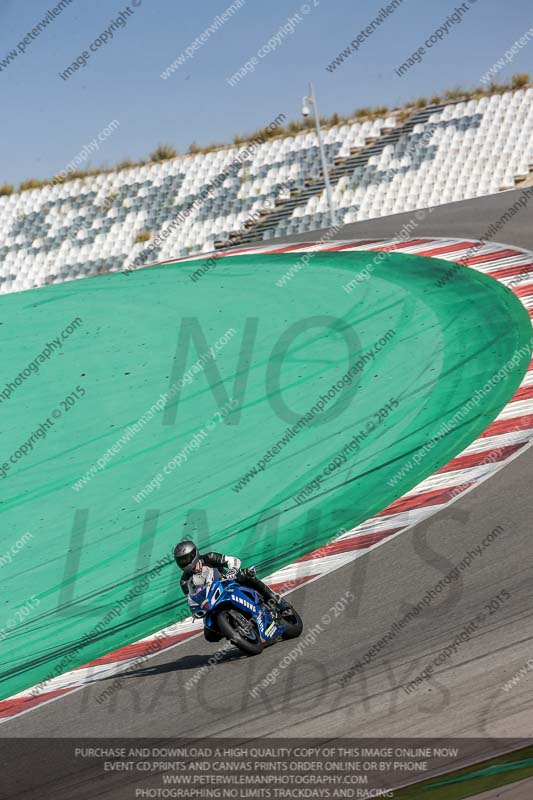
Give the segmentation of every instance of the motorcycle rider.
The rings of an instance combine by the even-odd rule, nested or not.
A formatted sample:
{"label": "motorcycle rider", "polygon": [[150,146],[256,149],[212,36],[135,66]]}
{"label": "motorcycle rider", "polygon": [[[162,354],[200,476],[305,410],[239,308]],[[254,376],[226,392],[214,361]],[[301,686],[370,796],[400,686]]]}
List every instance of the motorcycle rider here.
{"label": "motorcycle rider", "polygon": [[[247,586],[257,591],[265,600],[272,610],[285,604],[280,595],[274,592],[256,576],[254,570],[246,569],[241,569],[241,560],[236,557],[214,552],[200,554],[198,547],[190,540],[185,540],[178,543],[174,549],[174,557],[177,565],[182,571],[180,585],[185,595],[189,594],[195,575],[201,573],[203,567],[207,566],[213,569],[217,578],[237,580],[242,585]],[[207,641],[217,641],[222,637],[204,627],[204,635]]]}

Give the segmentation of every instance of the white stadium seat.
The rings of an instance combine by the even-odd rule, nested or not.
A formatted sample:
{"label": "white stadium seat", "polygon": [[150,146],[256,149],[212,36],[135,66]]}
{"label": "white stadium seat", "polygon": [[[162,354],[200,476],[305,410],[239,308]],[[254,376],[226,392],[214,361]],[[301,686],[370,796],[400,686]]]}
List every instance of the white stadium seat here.
{"label": "white stadium seat", "polygon": [[[257,147],[237,171],[229,173],[221,188],[211,188],[214,181],[246,147],[229,147],[208,153],[182,157],[0,197],[0,294],[125,268],[137,257],[146,263],[212,250],[217,239],[226,240],[231,232],[242,230],[245,222],[277,198],[289,199],[288,180],[303,194],[290,203],[288,210],[260,228],[256,238],[268,239],[288,233],[301,233],[328,226],[327,200],[323,184],[316,133],[311,131],[293,136],[275,138]],[[333,196],[340,218],[347,223],[486,194],[513,187],[516,175],[526,176],[533,161],[533,88],[461,102],[451,102],[430,112],[421,110],[413,124],[387,138],[389,129],[399,126],[394,116],[363,122],[344,123],[324,130],[324,143],[329,164],[344,159],[332,177]],[[210,186],[207,199],[195,206],[157,250],[141,256],[151,242],[135,242],[136,235],[147,230],[152,238]],[[378,137],[375,147],[365,150],[366,137]],[[317,183],[306,189],[304,181],[311,178]]]}

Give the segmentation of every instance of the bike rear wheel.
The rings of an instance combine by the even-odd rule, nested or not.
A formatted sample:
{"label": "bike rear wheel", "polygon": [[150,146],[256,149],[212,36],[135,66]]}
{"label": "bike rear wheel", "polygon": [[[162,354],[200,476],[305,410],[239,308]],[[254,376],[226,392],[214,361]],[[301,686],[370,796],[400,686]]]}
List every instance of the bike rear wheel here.
{"label": "bike rear wheel", "polygon": [[229,609],[220,612],[217,617],[217,624],[219,629],[223,635],[243,652],[248,655],[257,655],[261,653],[263,649],[263,643],[260,638],[257,628],[253,620],[250,620],[237,610]]}
{"label": "bike rear wheel", "polygon": [[302,633],[303,627],[303,622],[297,611],[286,601],[284,601],[285,607],[281,611],[279,615],[280,622],[286,627],[286,629],[281,638],[285,640],[296,638]]}

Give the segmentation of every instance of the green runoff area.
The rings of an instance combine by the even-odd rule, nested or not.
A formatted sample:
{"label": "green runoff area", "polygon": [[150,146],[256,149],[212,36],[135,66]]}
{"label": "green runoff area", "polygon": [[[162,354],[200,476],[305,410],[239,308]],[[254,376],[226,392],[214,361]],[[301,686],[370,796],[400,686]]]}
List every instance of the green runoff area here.
{"label": "green runoff area", "polygon": [[533,776],[533,746],[524,748],[462,769],[447,773],[437,778],[431,778],[415,785],[394,791],[394,797],[400,800],[462,800],[470,797],[474,798],[483,793],[492,790],[529,778]]}
{"label": "green runoff area", "polygon": [[[80,280],[0,297],[1,390],[77,317],[83,323],[1,403],[0,466],[9,465],[0,482],[0,700],[130,643],[189,615],[171,553],[178,539],[193,538],[201,549],[235,554],[264,576],[304,555],[383,509],[447,462],[486,429],[518,387],[529,363],[531,326],[526,311],[512,293],[491,278],[459,266],[449,280],[450,262],[392,253],[377,262],[373,252],[318,253],[283,289],[275,284],[297,261],[299,253],[228,256],[197,281],[190,277],[203,262],[191,261]],[[514,366],[460,421],[442,433],[442,423],[451,419],[514,356]],[[187,371],[191,379],[148,422],[137,423]],[[48,418],[53,422],[21,457],[14,456]],[[348,293],[342,287],[371,264],[371,276]],[[319,476],[323,478],[303,500],[300,492]],[[216,358],[198,360],[219,342]]]}

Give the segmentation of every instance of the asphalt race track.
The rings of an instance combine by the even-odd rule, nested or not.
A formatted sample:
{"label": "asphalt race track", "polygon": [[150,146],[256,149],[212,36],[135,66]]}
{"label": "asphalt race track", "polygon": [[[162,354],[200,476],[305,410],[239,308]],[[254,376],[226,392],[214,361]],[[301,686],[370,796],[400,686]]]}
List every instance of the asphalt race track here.
{"label": "asphalt race track", "polygon": [[[533,457],[531,449],[448,508],[363,557],[290,595],[310,631],[348,590],[357,598],[342,615],[322,627],[320,634],[264,691],[253,691],[278,665],[294,644],[278,644],[255,659],[243,658],[233,649],[188,688],[186,684],[217,649],[199,637],[151,659],[125,677],[119,689],[105,703],[95,701],[107,682],[96,683],[0,726],[0,737],[138,736],[203,738],[209,736],[270,737],[429,736],[484,737],[485,745],[479,745],[479,757],[492,755],[490,737],[533,737],[533,673],[527,674],[508,692],[501,687],[533,658],[531,619],[533,615],[530,500]],[[419,222],[414,235],[481,238],[522,193],[517,192],[438,207]],[[502,530],[465,573],[372,659],[366,669],[349,671],[407,610],[496,528]],[[493,598],[505,591],[511,597],[431,676],[408,694],[402,686],[416,677]],[[412,213],[345,226],[335,238],[392,237],[413,217]],[[533,249],[532,211],[527,206],[502,229],[496,241]],[[310,240],[309,234],[286,241]]]}

